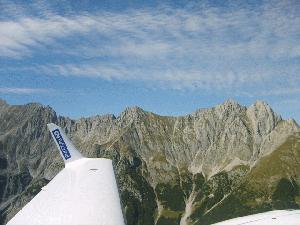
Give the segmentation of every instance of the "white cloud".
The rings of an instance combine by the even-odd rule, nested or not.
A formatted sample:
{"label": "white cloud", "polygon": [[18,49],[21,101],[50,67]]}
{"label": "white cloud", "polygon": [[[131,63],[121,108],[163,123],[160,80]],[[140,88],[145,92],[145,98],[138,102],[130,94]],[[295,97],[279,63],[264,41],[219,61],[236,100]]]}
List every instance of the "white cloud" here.
{"label": "white cloud", "polygon": [[40,47],[43,45],[52,43],[57,39],[65,37],[75,32],[83,33],[89,30],[88,23],[90,19],[83,19],[83,22],[77,21],[77,19],[72,19],[59,16],[55,16],[50,19],[28,18],[24,18],[17,21],[0,21],[0,56],[12,57],[19,56],[27,55],[33,52],[33,48]]}
{"label": "white cloud", "polygon": [[246,85],[251,88],[257,87],[266,80],[271,80],[274,78],[266,71],[262,72],[262,74],[257,74],[256,71],[245,71],[242,75],[231,71],[215,72],[217,71],[207,71],[204,69],[199,68],[195,69],[191,68],[174,68],[163,65],[159,67],[154,66],[150,67],[148,65],[148,70],[137,67],[133,68],[113,63],[101,62],[102,63],[78,64],[62,64],[50,65],[36,66],[32,68],[27,68],[27,70],[42,74],[52,75],[75,76],[81,77],[100,78],[108,80],[124,80],[131,81],[129,80],[141,81],[150,85],[158,85],[161,87],[166,87],[174,89],[201,89],[213,92],[218,91],[222,91],[236,93],[242,90],[247,91],[243,89]]}
{"label": "white cloud", "polygon": [[[107,79],[137,80],[154,82],[176,88],[196,88],[232,91],[242,91],[246,93],[253,88],[263,89],[277,87],[276,83],[289,82],[284,85],[292,91],[291,80],[299,84],[299,80],[294,79],[299,75],[300,65],[296,64],[290,66],[289,62],[300,56],[300,45],[299,41],[300,29],[300,16],[295,6],[287,1],[274,1],[253,9],[240,7],[233,11],[228,11],[213,7],[203,6],[199,9],[184,8],[176,9],[166,7],[151,9],[122,11],[117,13],[100,11],[92,14],[87,13],[58,15],[47,9],[45,3],[35,6],[43,11],[40,16],[33,16],[27,13],[22,9],[15,10],[25,14],[14,19],[0,19],[0,56],[21,59],[43,55],[48,55],[68,58],[67,63],[48,62],[43,65],[27,66],[27,70],[33,71],[38,74],[42,73],[69,76],[79,76],[98,77]],[[77,63],[73,63],[71,59],[76,59]],[[269,94],[261,91],[264,96]]]}
{"label": "white cloud", "polygon": [[[14,20],[1,20],[0,25],[0,56],[10,56],[9,51],[14,51],[14,55],[26,55],[30,52],[34,53],[33,47],[39,47],[44,44],[50,44],[63,38],[81,35],[83,42],[78,46],[99,50],[104,49],[103,54],[110,55],[125,55],[143,57],[164,54],[179,54],[183,56],[191,55],[214,58],[219,55],[232,58],[245,57],[294,57],[298,55],[300,46],[298,39],[300,31],[299,32],[300,17],[296,15],[292,18],[284,12],[279,11],[277,4],[267,4],[264,9],[256,11],[247,9],[239,9],[233,12],[225,12],[215,8],[204,8],[192,11],[184,9],[173,9],[171,14],[169,9],[163,9],[128,11],[118,13],[100,12],[96,14],[83,14],[75,16],[68,15],[64,16],[55,15],[40,17],[25,16]],[[79,54],[81,49],[75,46],[74,50]],[[97,41],[97,37],[105,40]]]}
{"label": "white cloud", "polygon": [[14,88],[10,87],[0,87],[0,93],[5,94],[36,94],[45,93],[49,93],[50,90],[49,89],[33,88],[20,88],[12,87]]}

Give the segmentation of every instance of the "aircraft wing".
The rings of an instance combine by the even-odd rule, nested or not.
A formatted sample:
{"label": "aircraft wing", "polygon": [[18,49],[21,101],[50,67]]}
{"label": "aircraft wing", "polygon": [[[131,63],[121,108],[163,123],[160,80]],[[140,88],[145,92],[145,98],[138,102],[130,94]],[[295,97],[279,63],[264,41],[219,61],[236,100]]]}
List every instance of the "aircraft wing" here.
{"label": "aircraft wing", "polygon": [[8,222],[8,225],[63,225],[124,225],[124,223],[117,185],[111,160],[107,159],[102,159],[84,158],[75,148],[60,128],[53,124],[48,125],[48,126],[65,162],[65,168],[52,180],[22,209]]}
{"label": "aircraft wing", "polygon": [[215,225],[242,225],[246,224],[253,225],[273,225],[271,224],[278,225],[299,225],[300,223],[300,210],[275,210],[273,211],[272,211],[241,217],[236,218],[214,224]]}

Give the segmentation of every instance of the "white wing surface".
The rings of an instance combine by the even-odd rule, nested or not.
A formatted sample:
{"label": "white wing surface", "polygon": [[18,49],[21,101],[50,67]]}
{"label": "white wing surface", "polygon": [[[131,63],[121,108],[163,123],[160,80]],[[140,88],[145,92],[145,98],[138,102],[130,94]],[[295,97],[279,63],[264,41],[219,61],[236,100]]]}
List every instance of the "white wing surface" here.
{"label": "white wing surface", "polygon": [[218,223],[214,224],[217,225],[269,225],[299,225],[300,223],[300,210],[274,210],[276,211],[271,211],[263,213],[256,214],[232,219]]}
{"label": "white wing surface", "polygon": [[[51,133],[55,140],[61,152],[62,156],[65,161],[65,168],[51,181],[20,211],[8,222],[8,225],[63,225],[124,225],[122,212],[117,185],[111,160],[107,159],[100,159],[84,158],[76,149],[67,138],[60,128],[53,124],[49,125]],[[59,129],[59,134],[54,132]]]}

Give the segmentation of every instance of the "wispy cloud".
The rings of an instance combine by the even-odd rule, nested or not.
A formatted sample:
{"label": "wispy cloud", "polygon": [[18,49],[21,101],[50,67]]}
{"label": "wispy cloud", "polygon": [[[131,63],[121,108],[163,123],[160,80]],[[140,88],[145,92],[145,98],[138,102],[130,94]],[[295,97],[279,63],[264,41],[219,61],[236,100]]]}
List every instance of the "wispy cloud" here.
{"label": "wispy cloud", "polygon": [[41,73],[69,76],[79,76],[98,77],[106,79],[138,80],[156,82],[180,89],[187,88],[215,89],[232,91],[250,90],[254,87],[263,89],[276,87],[284,81],[290,90],[294,89],[292,82],[300,70],[300,65],[291,61],[299,60],[300,54],[300,15],[297,10],[299,6],[298,2],[282,1],[274,1],[270,3],[266,2],[254,10],[250,7],[241,7],[234,10],[230,10],[204,5],[198,8],[171,8],[167,6],[153,9],[126,10],[119,12],[106,12],[102,11],[91,13],[67,14],[61,15],[49,10],[43,4],[39,6],[43,13],[37,16],[26,13],[13,19],[8,18],[0,20],[0,57],[9,57],[21,60],[25,57],[38,57],[45,54],[64,59],[64,63],[59,63],[55,60],[42,64],[30,66],[26,68],[37,73]]}
{"label": "wispy cloud", "polygon": [[259,92],[260,95],[265,96],[281,96],[293,94],[300,94],[300,88],[296,87],[292,87],[282,88],[283,87],[272,90],[268,90]]}
{"label": "wispy cloud", "polygon": [[5,87],[0,87],[0,93],[5,94],[35,94],[48,93],[52,90],[47,89],[35,88],[27,88]]}
{"label": "wispy cloud", "polygon": [[50,19],[30,18],[23,18],[16,21],[4,21],[0,22],[0,55],[8,57],[19,57],[31,54],[33,54],[33,49],[31,48],[36,48],[51,44],[56,40],[70,35],[70,34],[78,32],[80,33],[85,32],[89,30],[88,25],[88,20],[80,20],[79,18],[75,19],[71,19],[59,16],[55,16]]}
{"label": "wispy cloud", "polygon": [[[1,20],[0,25],[0,37],[1,55],[8,56],[7,52],[12,51],[16,55],[25,54],[29,51],[33,52],[32,47],[39,47],[44,44],[49,44],[67,37],[73,38],[78,35],[83,39],[78,48],[73,48],[76,53],[82,53],[82,48],[90,52],[94,49],[97,55],[128,56],[148,56],[170,54],[176,53],[180,56],[197,55],[203,57],[215,57],[219,55],[234,58],[254,56],[255,58],[262,57],[296,57],[300,55],[299,32],[300,16],[296,13],[289,15],[283,9],[291,6],[277,3],[277,4],[267,4],[258,10],[244,9],[239,9],[233,12],[223,11],[217,8],[207,7],[199,10],[173,9],[165,8],[153,10],[126,11],[119,13],[100,12],[96,14],[66,15],[53,15],[41,17],[36,17],[25,15],[14,20]],[[102,39],[98,41],[95,37]]]}
{"label": "wispy cloud", "polygon": [[90,64],[86,64],[79,65],[71,64],[62,64],[37,66],[33,68],[27,68],[27,70],[49,75],[58,74],[65,76],[74,76],[83,77],[100,78],[108,80],[130,80],[143,81],[149,83],[155,83],[162,86],[168,85],[169,88],[179,89],[183,89],[187,88],[192,89],[198,89],[230,91],[235,92],[231,89],[235,87],[239,90],[244,85],[249,85],[249,79],[252,85],[257,85],[263,81],[272,79],[272,77],[266,70],[263,74],[258,74],[254,71],[244,71],[243,75],[230,71],[219,72],[215,71],[206,71],[205,69],[197,68],[198,69],[190,68],[174,68],[163,65],[164,66],[157,66],[155,65],[148,71],[143,68],[136,67],[132,68],[111,63],[94,63]]}

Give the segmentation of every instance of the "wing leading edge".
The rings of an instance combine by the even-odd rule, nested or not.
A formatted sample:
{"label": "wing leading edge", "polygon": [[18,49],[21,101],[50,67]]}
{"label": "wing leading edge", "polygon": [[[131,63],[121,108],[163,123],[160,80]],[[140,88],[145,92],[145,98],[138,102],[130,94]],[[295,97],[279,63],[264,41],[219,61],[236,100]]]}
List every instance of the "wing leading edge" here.
{"label": "wing leading edge", "polygon": [[[113,168],[112,161],[108,159],[102,159],[84,158],[76,149],[60,128],[55,125],[48,125],[52,136],[54,139],[67,166],[56,176],[23,208],[8,222],[8,225],[20,225],[24,224],[39,225],[81,225],[85,224],[94,225],[124,225],[124,223],[117,185]],[[58,129],[59,133],[55,133]]]}

